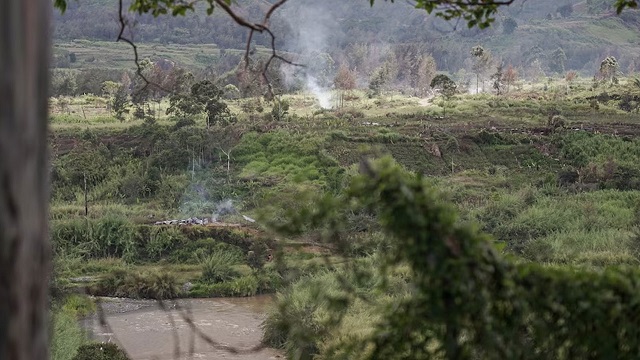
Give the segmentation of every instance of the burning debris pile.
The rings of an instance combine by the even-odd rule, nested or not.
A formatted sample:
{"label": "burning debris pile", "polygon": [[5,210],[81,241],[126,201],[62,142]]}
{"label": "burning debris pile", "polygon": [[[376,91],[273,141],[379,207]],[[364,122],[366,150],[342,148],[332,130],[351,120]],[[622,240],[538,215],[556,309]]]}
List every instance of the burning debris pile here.
{"label": "burning debris pile", "polygon": [[155,225],[204,225],[213,224],[217,222],[217,221],[207,218],[200,219],[196,217],[186,219],[178,220],[172,220],[158,221],[153,224]]}
{"label": "burning debris pile", "polygon": [[[227,215],[239,214],[230,199],[217,204],[210,218],[208,217],[201,218],[195,217],[191,217],[186,219],[157,221],[153,225],[196,225],[228,227],[229,226],[241,226],[241,224],[232,224],[220,221],[220,217]],[[241,218],[250,223],[254,223],[257,221],[243,214]]]}

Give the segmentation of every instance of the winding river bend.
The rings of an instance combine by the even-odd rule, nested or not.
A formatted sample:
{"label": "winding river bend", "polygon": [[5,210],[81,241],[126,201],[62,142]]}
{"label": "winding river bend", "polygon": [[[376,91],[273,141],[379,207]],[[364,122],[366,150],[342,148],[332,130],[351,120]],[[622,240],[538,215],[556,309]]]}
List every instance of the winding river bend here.
{"label": "winding river bend", "polygon": [[[266,307],[273,301],[271,296],[257,296],[248,298],[186,299],[165,303],[165,309],[161,308],[157,302],[126,299],[103,299],[100,304],[107,324],[101,325],[97,315],[84,321],[85,328],[89,330],[90,336],[99,341],[114,342],[124,348],[133,360],[181,360],[192,359],[263,360],[284,358],[278,350],[267,348],[258,349],[262,335],[261,324],[265,317]],[[240,351],[238,352],[229,351],[229,347]],[[197,330],[187,320],[191,319]]]}

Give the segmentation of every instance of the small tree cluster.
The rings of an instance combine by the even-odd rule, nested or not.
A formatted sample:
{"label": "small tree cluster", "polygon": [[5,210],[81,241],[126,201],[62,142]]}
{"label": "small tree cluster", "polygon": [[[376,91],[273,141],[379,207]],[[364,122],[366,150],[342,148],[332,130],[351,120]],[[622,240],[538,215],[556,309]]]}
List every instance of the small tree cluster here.
{"label": "small tree cluster", "polygon": [[479,86],[480,80],[491,67],[493,60],[491,53],[487,50],[485,50],[482,46],[478,45],[471,49],[471,54],[474,59],[473,70],[476,74],[476,93],[479,93]]}
{"label": "small tree cluster", "polygon": [[453,98],[457,92],[457,84],[446,75],[440,74],[435,77],[430,84],[431,88],[436,89],[440,91],[444,98],[443,105],[443,117],[446,117],[446,108],[447,102]]}
{"label": "small tree cluster", "polygon": [[185,93],[173,95],[170,99],[170,105],[167,110],[167,114],[175,114],[179,116],[195,116],[201,114],[205,114],[207,127],[218,124],[225,125],[233,120],[227,105],[222,99],[224,92],[209,80],[203,80],[193,85],[189,93]]}
{"label": "small tree cluster", "polygon": [[600,77],[605,80],[611,81],[611,83],[618,83],[618,76],[620,73],[620,67],[618,62],[616,58],[612,56],[608,56],[601,62],[599,72]]}

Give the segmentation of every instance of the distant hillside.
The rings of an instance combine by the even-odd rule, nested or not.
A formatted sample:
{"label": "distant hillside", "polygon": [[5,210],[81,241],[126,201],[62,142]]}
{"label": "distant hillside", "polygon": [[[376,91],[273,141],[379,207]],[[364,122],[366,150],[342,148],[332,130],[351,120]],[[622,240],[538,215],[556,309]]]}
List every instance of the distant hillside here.
{"label": "distant hillside", "polygon": [[[640,71],[640,12],[628,9],[619,18],[607,5],[614,0],[522,0],[502,10],[493,26],[488,30],[468,29],[463,23],[447,22],[415,9],[403,2],[390,3],[380,0],[370,9],[368,0],[326,0],[321,2],[308,0],[292,0],[273,17],[272,26],[278,38],[278,47],[283,50],[305,54],[312,50],[329,54],[336,63],[349,62],[358,46],[377,46],[381,49],[399,44],[413,44],[434,56],[438,70],[454,73],[462,69],[471,71],[470,47],[481,45],[490,50],[495,57],[512,64],[525,74],[534,66],[547,75],[572,70],[580,71],[585,75],[593,75],[604,57],[611,55],[618,57],[623,72]],[[207,68],[219,61],[218,49],[244,49],[247,32],[219,12],[208,18],[201,12],[181,17],[157,17],[131,15],[131,21],[135,25],[130,33],[135,41],[143,46],[143,57],[169,58],[186,67]],[[125,67],[130,57],[125,46],[96,43],[96,41],[114,41],[118,28],[115,2],[108,0],[81,0],[70,3],[65,15],[55,14],[56,66],[76,68],[103,66],[113,68]],[[238,6],[239,12],[250,18],[259,18],[270,4],[264,0],[240,0]],[[561,48],[566,57],[559,66],[555,57]],[[268,39],[257,36],[256,45],[268,46]],[[506,24],[514,21],[517,26],[512,33],[508,32]],[[96,56],[112,52],[118,56]],[[199,48],[197,44],[208,44]],[[73,62],[66,61],[71,56]]]}

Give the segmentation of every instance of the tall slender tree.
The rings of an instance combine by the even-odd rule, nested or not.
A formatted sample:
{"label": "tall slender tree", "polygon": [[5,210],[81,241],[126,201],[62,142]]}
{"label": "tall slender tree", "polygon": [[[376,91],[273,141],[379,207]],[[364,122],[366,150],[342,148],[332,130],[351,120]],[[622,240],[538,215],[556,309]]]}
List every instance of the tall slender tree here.
{"label": "tall slender tree", "polygon": [[49,24],[51,4],[49,0],[3,0],[0,9],[0,137],[0,359],[23,360],[48,358],[47,302],[50,267],[47,225],[49,192],[48,188],[47,127],[50,47],[49,38],[50,29]]}

